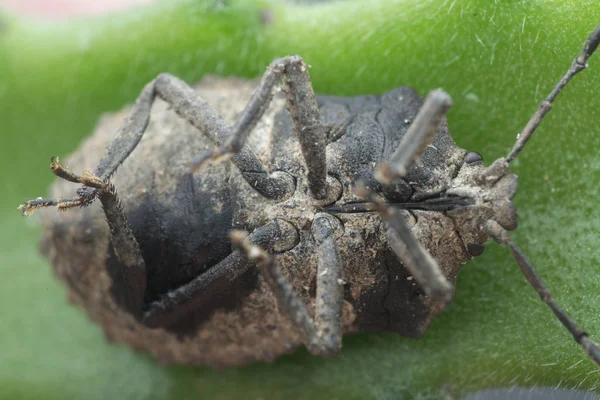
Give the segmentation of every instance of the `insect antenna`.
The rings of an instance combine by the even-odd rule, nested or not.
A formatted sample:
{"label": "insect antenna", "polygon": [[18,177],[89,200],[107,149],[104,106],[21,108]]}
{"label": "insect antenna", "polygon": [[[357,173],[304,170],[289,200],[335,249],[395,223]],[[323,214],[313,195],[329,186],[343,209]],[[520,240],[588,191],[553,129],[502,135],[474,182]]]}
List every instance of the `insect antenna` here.
{"label": "insect antenna", "polygon": [[515,259],[523,274],[544,303],[548,305],[551,310],[579,344],[585,349],[589,356],[596,364],[600,366],[600,349],[596,343],[589,337],[588,333],[579,327],[574,320],[571,319],[553,298],[550,291],[525,255],[521,250],[510,238],[507,231],[494,221],[488,220],[484,227],[488,234],[497,242],[502,245],[509,247]]}
{"label": "insect antenna", "polygon": [[[509,247],[521,271],[533,289],[537,292],[541,299],[551,310],[573,337],[586,351],[591,359],[600,367],[600,349],[584,330],[579,327],[565,312],[553,298],[550,291],[531,263],[517,245],[511,240],[507,231],[497,221],[489,220],[482,226],[489,236],[500,244]],[[538,109],[531,118],[518,138],[513,148],[506,158],[500,158],[490,165],[480,176],[480,180],[493,183],[503,176],[510,162],[516,158],[544,117],[550,111],[553,102],[561,91],[576,74],[587,67],[587,61],[600,44],[600,26],[598,26],[585,42],[582,52],[573,62],[570,68],[548,96],[541,103]]]}
{"label": "insect antenna", "polygon": [[547,113],[551,110],[553,103],[558,95],[574,76],[587,67],[587,62],[591,56],[600,44],[600,27],[599,25],[587,39],[579,56],[575,58],[567,72],[556,85],[551,92],[540,104],[536,112],[533,114],[521,133],[518,136],[516,142],[508,155],[504,158],[498,159],[483,172],[480,179],[486,182],[494,182],[502,176],[507,169],[510,162],[515,159],[529,140]]}

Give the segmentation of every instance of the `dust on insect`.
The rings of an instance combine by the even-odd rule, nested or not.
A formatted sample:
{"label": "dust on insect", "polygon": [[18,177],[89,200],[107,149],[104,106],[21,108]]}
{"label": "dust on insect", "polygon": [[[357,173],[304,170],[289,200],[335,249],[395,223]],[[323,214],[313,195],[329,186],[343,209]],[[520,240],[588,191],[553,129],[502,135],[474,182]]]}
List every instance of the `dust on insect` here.
{"label": "dust on insect", "polygon": [[[451,302],[459,269],[465,262],[483,252],[483,244],[490,238],[509,248],[527,280],[592,359],[600,365],[600,351],[594,342],[562,311],[531,264],[507,234],[517,226],[516,209],[511,201],[518,180],[507,168],[524,147],[562,89],[575,74],[583,70],[600,41],[600,26],[588,38],[580,55],[523,129],[510,153],[486,167],[480,155],[457,147],[450,136],[444,116],[451,105],[449,94],[435,89],[423,101],[411,87],[401,87],[379,96],[339,97],[314,95],[305,62],[296,55],[272,61],[259,83],[237,80],[208,79],[195,89],[173,76],[163,73],[144,88],[133,107],[102,121],[95,133],[69,158],[69,164],[94,173],[74,174],[53,157],[50,169],[62,180],[53,186],[53,198],[37,198],[19,206],[24,215],[51,206],[67,213],[45,213],[42,249],[69,288],[70,298],[102,326],[109,339],[149,352],[162,362],[224,366],[271,360],[304,344],[315,355],[333,356],[341,350],[343,333],[362,331],[393,331],[409,337],[421,337],[434,317]],[[282,81],[284,98],[273,94]],[[71,182],[83,185],[73,196]]]}

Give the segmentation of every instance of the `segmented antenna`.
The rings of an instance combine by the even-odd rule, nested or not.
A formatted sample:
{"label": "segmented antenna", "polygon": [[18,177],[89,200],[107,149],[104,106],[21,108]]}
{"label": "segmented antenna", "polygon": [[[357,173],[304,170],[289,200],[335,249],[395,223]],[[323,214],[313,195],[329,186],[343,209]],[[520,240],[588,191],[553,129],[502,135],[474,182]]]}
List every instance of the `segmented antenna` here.
{"label": "segmented antenna", "polygon": [[543,118],[550,110],[555,99],[562,90],[575,75],[587,67],[587,62],[600,43],[600,27],[599,25],[586,41],[583,49],[580,55],[575,59],[567,72],[544,101],[540,105],[537,111],[531,118],[519,136],[512,150],[506,158],[507,162],[511,162],[519,153],[530,138],[540,123]]}
{"label": "segmented antenna", "polygon": [[494,181],[498,176],[502,176],[501,170],[505,171],[511,161],[515,159],[529,140],[541,122],[544,117],[551,109],[554,101],[558,95],[575,75],[587,67],[587,62],[591,56],[600,44],[600,24],[588,38],[585,43],[580,55],[573,61],[569,69],[547,97],[543,100],[537,110],[532,116],[518,137],[516,142],[512,149],[505,159],[499,159],[487,168],[481,176],[482,181]]}

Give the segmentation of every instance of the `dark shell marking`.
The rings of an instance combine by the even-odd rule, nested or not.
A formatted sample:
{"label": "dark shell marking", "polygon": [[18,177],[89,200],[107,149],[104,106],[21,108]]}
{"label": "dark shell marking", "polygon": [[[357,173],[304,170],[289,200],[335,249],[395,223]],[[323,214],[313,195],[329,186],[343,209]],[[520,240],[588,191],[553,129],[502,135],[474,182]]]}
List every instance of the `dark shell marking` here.
{"label": "dark shell marking", "polygon": [[[256,193],[226,160],[208,164],[192,177],[186,173],[194,155],[214,147],[203,135],[157,100],[153,108],[151,123],[137,148],[119,169],[113,178],[135,235],[140,244],[148,270],[146,303],[186,282],[216,264],[232,250],[227,234],[231,228],[252,230],[277,217],[294,223],[300,234],[299,245],[276,256],[280,268],[312,311],[317,260],[310,230],[314,209],[310,206],[305,169],[284,100],[277,96],[251,136],[249,145],[271,170],[284,170],[296,178],[296,192],[284,202],[268,201]],[[70,300],[86,310],[92,319],[102,325],[108,339],[150,352],[163,363],[206,364],[216,367],[271,360],[302,345],[299,334],[279,309],[269,288],[253,268],[232,284],[217,286],[191,307],[186,317],[166,328],[152,329],[144,326],[119,307],[114,295],[120,266],[110,244],[108,228],[98,203],[87,208],[58,214],[53,209],[42,213],[45,230],[42,248],[70,290]],[[391,202],[423,200],[448,190],[469,190],[471,180],[483,166],[469,163],[473,156],[455,145],[444,122],[435,139],[422,156],[422,166],[411,165],[404,181],[397,182],[395,191],[385,190],[373,177],[376,164],[391,155],[423,102],[413,89],[404,86],[379,96],[342,97],[318,97],[322,120],[329,130],[328,173],[342,184],[343,192],[338,204],[354,202],[353,186],[358,178]],[[376,213],[339,214],[345,233],[338,247],[344,263],[344,332],[369,331],[394,331],[414,338],[422,335],[436,313],[429,308],[427,299],[387,245],[386,226]],[[452,217],[441,212],[413,210],[405,213],[413,232],[438,263],[450,283],[455,284],[460,266],[472,258],[472,245],[480,246],[488,239],[483,235],[466,237],[474,222],[473,210],[467,219],[460,213]],[[229,123],[240,112],[257,83],[249,81],[207,78],[196,88]],[[65,163],[77,168],[91,170],[128,111],[103,117],[96,130]],[[73,185],[59,180],[53,185],[52,197],[69,196],[73,191]],[[516,188],[516,177],[508,173],[502,197]],[[487,206],[481,208],[486,215],[490,213]]]}

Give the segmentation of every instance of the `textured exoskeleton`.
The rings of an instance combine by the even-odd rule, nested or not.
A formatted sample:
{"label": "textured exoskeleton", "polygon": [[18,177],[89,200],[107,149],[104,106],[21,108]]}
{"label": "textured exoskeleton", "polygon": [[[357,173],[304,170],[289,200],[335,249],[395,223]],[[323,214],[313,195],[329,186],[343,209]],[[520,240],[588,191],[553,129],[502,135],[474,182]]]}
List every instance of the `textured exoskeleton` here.
{"label": "textured exoskeleton", "polygon": [[[312,305],[315,292],[317,261],[310,225],[319,209],[311,205],[302,157],[283,98],[276,99],[252,134],[249,144],[271,170],[287,171],[297,179],[294,195],[282,202],[268,200],[254,191],[228,159],[204,165],[192,178],[186,174],[194,157],[203,150],[212,149],[215,145],[158,100],[154,106],[151,122],[138,146],[112,178],[145,259],[148,275],[146,302],[151,302],[205,271],[232,252],[229,231],[234,228],[251,231],[278,217],[294,224],[300,236],[297,246],[276,255],[277,262],[306,304]],[[254,267],[238,279],[215,286],[179,320],[162,329],[146,328],[115,303],[114,294],[120,267],[109,240],[109,230],[99,203],[62,213],[46,212],[42,215],[46,228],[42,249],[52,260],[58,275],[69,284],[72,299],[103,325],[109,339],[150,351],[163,362],[223,364],[241,364],[257,360],[269,360],[302,344],[299,333],[279,310],[275,298]],[[339,234],[340,257],[344,260],[344,332],[392,330],[414,338],[422,335],[434,314],[428,307],[423,293],[388,246],[385,223],[375,212],[365,213],[337,213],[344,228]],[[344,186],[338,203],[359,202],[351,187],[356,178],[373,181],[375,165],[391,155],[423,102],[412,88],[403,87],[380,96],[318,97],[323,122],[339,129],[328,138],[329,174]],[[387,197],[397,203],[431,195],[449,187],[462,170],[483,169],[482,162],[464,163],[467,152],[454,145],[445,123],[422,158],[424,166],[411,168],[405,180]],[[441,212],[405,210],[416,236],[438,261],[445,275],[454,283],[460,266],[471,258],[453,220]],[[232,120],[243,108],[256,85],[253,81],[206,79],[196,88],[218,113]],[[95,133],[66,161],[65,165],[92,170],[126,113],[103,117]],[[65,197],[73,193],[73,184],[58,180],[52,191],[53,197]],[[512,194],[516,186],[516,176],[510,175]],[[473,242],[482,245],[486,237]]]}
{"label": "textured exoskeleton", "polygon": [[[207,78],[194,91],[177,78],[163,74],[145,87],[133,109],[102,118],[95,133],[68,159],[68,166],[96,171],[77,177],[53,159],[51,166],[55,174],[64,179],[53,186],[53,199],[34,199],[21,206],[24,214],[49,205],[77,209],[64,213],[46,212],[42,219],[46,229],[41,247],[70,289],[70,298],[102,326],[109,339],[150,353],[165,363],[206,364],[217,367],[270,360],[303,344],[314,354],[333,355],[340,350],[342,333],[365,331],[393,331],[412,338],[422,336],[431,321],[450,302],[460,266],[483,251],[483,244],[490,238],[510,247],[527,279],[596,362],[600,359],[596,345],[558,307],[526,258],[507,236],[517,225],[516,209],[510,201],[517,188],[517,177],[506,169],[524,145],[566,81],[582,68],[600,40],[598,28],[557,89],[544,101],[508,156],[485,168],[480,156],[455,146],[443,117],[451,101],[445,93],[434,90],[424,102],[411,87],[400,87],[379,96],[333,97],[314,97],[304,62],[295,56],[273,61],[254,94],[255,81]],[[286,96],[271,98],[274,85],[283,77]],[[74,191],[71,182],[84,183],[77,197],[66,197]],[[115,140],[113,134],[129,111],[129,116]],[[154,96],[168,100],[172,109]],[[239,230],[251,233],[245,240]]]}

